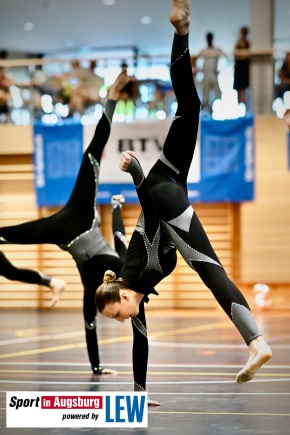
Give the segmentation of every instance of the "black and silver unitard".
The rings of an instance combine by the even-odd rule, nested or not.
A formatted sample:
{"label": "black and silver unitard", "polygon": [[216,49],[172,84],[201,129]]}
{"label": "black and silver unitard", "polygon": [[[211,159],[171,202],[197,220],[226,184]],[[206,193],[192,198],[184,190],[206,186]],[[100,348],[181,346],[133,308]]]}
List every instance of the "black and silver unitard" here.
{"label": "black and silver unitard", "polygon": [[18,268],[11,263],[2,251],[0,251],[0,275],[11,281],[17,281],[49,287],[51,282],[51,277],[35,270],[23,268]]}
{"label": "black and silver unitard", "polygon": [[[155,293],[154,286],[174,270],[176,263],[176,247],[189,266],[198,273],[205,285],[209,288],[220,305],[236,326],[247,344],[253,339],[260,335],[246,300],[236,286],[228,277],[212,247],[203,228],[188,199],[187,190],[187,178],[195,147],[199,121],[200,103],[195,87],[192,75],[188,45],[188,35],[174,35],[171,64],[171,78],[178,105],[177,111],[159,158],[145,178],[141,167],[137,159],[132,158],[128,171],[132,176],[143,211],[141,214],[129,245],[124,265],[121,271],[121,277],[136,291],[146,295]],[[145,346],[141,360],[135,361],[134,376],[136,389],[145,389],[147,360]],[[145,339],[146,332],[146,323],[138,326]]]}
{"label": "black and silver unitard", "polygon": [[102,117],[97,125],[93,139],[84,154],[79,172],[73,190],[67,203],[60,211],[48,217],[14,226],[0,228],[0,243],[35,244],[49,243],[58,245],[62,249],[67,251],[73,256],[78,268],[84,288],[83,310],[88,354],[94,373],[100,373],[100,362],[96,332],[96,317],[95,292],[98,286],[102,284],[105,271],[110,269],[120,273],[126,250],[124,243],[124,228],[121,215],[121,209],[120,205],[113,206],[113,229],[116,251],[105,241],[100,229],[100,218],[96,208],[96,199],[99,169],[102,153],[109,137],[111,129],[111,124],[116,102],[108,99]]}

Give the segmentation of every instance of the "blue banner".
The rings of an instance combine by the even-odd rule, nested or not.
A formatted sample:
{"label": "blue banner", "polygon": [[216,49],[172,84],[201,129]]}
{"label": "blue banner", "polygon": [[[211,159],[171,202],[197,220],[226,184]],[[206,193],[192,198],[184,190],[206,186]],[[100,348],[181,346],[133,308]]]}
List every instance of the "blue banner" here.
{"label": "blue banner", "polygon": [[201,123],[201,138],[200,136],[201,156],[200,160],[201,168],[201,176],[200,183],[194,183],[189,186],[200,193],[195,200],[203,202],[221,202],[225,201],[238,202],[252,200],[254,197],[254,183],[255,165],[254,142],[254,124],[252,115],[248,115],[243,118],[229,120],[217,121],[210,118],[202,118]]}
{"label": "blue banner", "polygon": [[[190,202],[239,202],[252,200],[254,196],[254,176],[255,170],[254,147],[254,122],[252,114],[245,117],[231,120],[217,121],[209,117],[201,117],[200,135],[198,139],[194,158],[188,175],[188,193]],[[34,125],[35,175],[35,182],[38,206],[56,206],[63,205],[68,199],[76,178],[81,162],[83,150],[89,143],[94,134],[95,126],[84,127],[80,124],[66,122],[60,125],[50,126],[39,123]],[[129,124],[114,124],[110,137],[102,158],[97,201],[100,204],[110,203],[111,195],[122,193],[125,197],[127,203],[137,203],[138,199],[130,176],[118,169],[118,165],[121,151],[129,146],[135,151],[139,157],[146,174],[158,157],[172,120],[158,121],[133,122]]]}
{"label": "blue banner", "polygon": [[83,152],[83,128],[80,123],[70,122],[66,122],[59,125],[47,125],[39,122],[34,124],[34,156],[35,178],[35,187],[38,206],[60,206],[66,203],[73,188],[81,163]]}

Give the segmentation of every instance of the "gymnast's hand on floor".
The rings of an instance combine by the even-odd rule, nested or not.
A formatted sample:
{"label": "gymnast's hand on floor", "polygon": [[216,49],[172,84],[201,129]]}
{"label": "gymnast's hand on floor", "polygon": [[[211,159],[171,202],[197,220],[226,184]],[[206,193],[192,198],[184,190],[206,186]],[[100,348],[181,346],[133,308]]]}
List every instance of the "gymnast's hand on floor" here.
{"label": "gymnast's hand on floor", "polygon": [[121,170],[125,172],[128,168],[130,164],[132,157],[138,158],[135,152],[128,150],[127,151],[123,151],[121,154],[121,158],[119,166]]}
{"label": "gymnast's hand on floor", "polygon": [[148,400],[148,406],[161,406],[161,404],[159,402],[151,400]]}
{"label": "gymnast's hand on floor", "polygon": [[113,369],[103,368],[101,372],[102,375],[105,374],[118,375],[118,372],[117,371]]}

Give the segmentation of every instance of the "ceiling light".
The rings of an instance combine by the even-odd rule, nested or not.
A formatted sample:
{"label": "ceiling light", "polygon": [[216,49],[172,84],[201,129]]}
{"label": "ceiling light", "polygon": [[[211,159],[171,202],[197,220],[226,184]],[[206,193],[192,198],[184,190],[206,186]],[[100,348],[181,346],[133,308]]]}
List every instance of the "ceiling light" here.
{"label": "ceiling light", "polygon": [[34,28],[34,23],[30,22],[26,22],[23,26],[24,30],[28,31],[32,31]]}
{"label": "ceiling light", "polygon": [[151,23],[152,21],[151,17],[147,16],[142,16],[140,20],[141,24],[146,24],[146,25]]}

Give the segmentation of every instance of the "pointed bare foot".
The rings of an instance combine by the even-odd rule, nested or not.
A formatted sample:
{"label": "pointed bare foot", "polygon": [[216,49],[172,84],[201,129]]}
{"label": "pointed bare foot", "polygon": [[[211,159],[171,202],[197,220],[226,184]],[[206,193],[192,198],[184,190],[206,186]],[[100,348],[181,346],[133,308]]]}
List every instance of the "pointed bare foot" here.
{"label": "pointed bare foot", "polygon": [[125,204],[125,199],[123,195],[121,194],[117,194],[119,195],[113,195],[111,198],[111,203],[113,207],[115,207],[123,204],[124,202]]}
{"label": "pointed bare foot", "polygon": [[117,101],[119,97],[119,95],[122,90],[131,79],[131,78],[127,73],[127,68],[122,68],[122,70],[118,76],[117,77],[115,81],[110,88],[108,92],[108,99],[116,100]]}
{"label": "pointed bare foot", "polygon": [[66,285],[66,282],[60,279],[54,278],[51,279],[50,287],[53,293],[51,302],[49,306],[52,307],[59,301],[60,297],[60,296]]}
{"label": "pointed bare foot", "polygon": [[272,357],[272,351],[271,349],[262,337],[258,337],[249,344],[250,350],[250,355],[248,360],[246,364],[241,371],[237,374],[236,379],[236,383],[242,383],[250,381],[254,376],[259,368],[265,363]]}
{"label": "pointed bare foot", "polygon": [[190,20],[190,5],[191,1],[189,0],[172,0],[172,6],[170,16],[170,20],[172,24],[175,28],[176,29],[176,33],[182,35],[188,34],[189,30]]}

